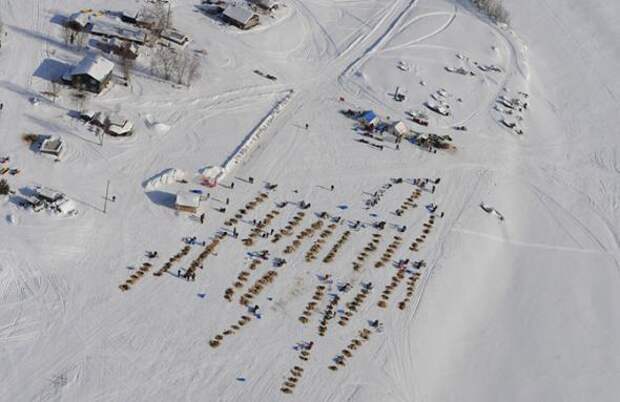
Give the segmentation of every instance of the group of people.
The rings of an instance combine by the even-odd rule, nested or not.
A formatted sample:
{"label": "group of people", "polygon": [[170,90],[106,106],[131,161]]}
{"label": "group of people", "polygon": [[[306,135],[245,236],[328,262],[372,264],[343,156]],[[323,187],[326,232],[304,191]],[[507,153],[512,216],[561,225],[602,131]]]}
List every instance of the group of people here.
{"label": "group of people", "polygon": [[411,180],[412,184],[419,187],[423,189],[425,189],[428,184],[433,184],[438,185],[441,179],[442,178],[437,178],[433,180],[429,178],[415,178]]}
{"label": "group of people", "polygon": [[[196,273],[193,271],[188,270],[186,271],[182,274],[181,270],[179,269],[177,272],[177,277],[180,278],[181,278],[182,275],[187,281],[195,281],[196,277]],[[203,267],[201,264],[200,268],[202,269]]]}
{"label": "group of people", "polygon": [[183,240],[186,244],[191,245],[197,245],[206,246],[206,242],[204,239],[202,242],[198,240],[196,236],[193,236],[189,237],[185,237]]}

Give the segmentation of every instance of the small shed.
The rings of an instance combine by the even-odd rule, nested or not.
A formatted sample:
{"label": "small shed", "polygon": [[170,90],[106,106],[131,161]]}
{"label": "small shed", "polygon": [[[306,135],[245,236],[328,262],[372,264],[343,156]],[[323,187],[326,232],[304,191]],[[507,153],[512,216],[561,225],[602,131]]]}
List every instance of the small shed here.
{"label": "small shed", "polygon": [[39,212],[45,208],[44,202],[41,199],[34,196],[26,196],[22,198],[24,198],[23,205],[30,208],[35,212]]}
{"label": "small shed", "polygon": [[120,20],[125,23],[130,24],[134,24],[135,26],[138,22],[139,18],[139,13],[137,13],[132,11],[122,10],[120,14]]}
{"label": "small shed", "polygon": [[241,29],[246,30],[258,25],[259,21],[259,16],[247,8],[239,7],[235,5],[229,5],[224,11],[222,15],[224,20],[225,21]]}
{"label": "small shed", "polygon": [[96,120],[101,113],[102,112],[97,112],[90,110],[86,110],[82,112],[81,112],[79,116],[80,119],[88,123],[92,123],[95,124]]}
{"label": "small shed", "polygon": [[115,136],[128,136],[133,134],[134,128],[134,124],[128,118],[116,113],[110,114],[102,112],[87,111],[80,113],[80,119],[95,126],[100,127],[108,134]]}
{"label": "small shed", "polygon": [[142,29],[128,26],[123,24],[119,24],[112,20],[97,20],[90,24],[88,32],[93,35],[109,38],[117,38],[121,40],[131,42],[140,45],[145,45],[147,38],[147,33]]}
{"label": "small shed", "polygon": [[49,154],[58,157],[60,157],[64,149],[64,143],[61,137],[55,136],[49,136],[42,141],[39,149],[41,153]]}
{"label": "small shed", "polygon": [[64,25],[69,28],[75,31],[87,31],[92,25],[91,16],[87,13],[78,12],[78,13],[73,14],[65,21]]}
{"label": "small shed", "polygon": [[151,22],[149,17],[139,10],[139,12],[127,11],[121,11],[120,20],[125,23],[134,25],[143,28],[150,29],[153,25],[152,20]]}
{"label": "small shed", "polygon": [[197,213],[200,205],[200,195],[195,193],[187,192],[178,192],[176,195],[175,205],[175,209],[179,211],[193,213]]}
{"label": "small shed", "polygon": [[104,129],[106,133],[115,136],[128,136],[133,135],[134,125],[131,121],[124,117],[117,114],[113,114],[106,117],[104,121]]}
{"label": "small shed", "polygon": [[111,79],[114,67],[114,63],[102,57],[98,56],[88,55],[69,72],[63,76],[63,80],[71,83],[71,85],[77,88],[82,88],[95,93],[100,93],[107,85]]}
{"label": "small shed", "polygon": [[35,187],[35,196],[41,200],[48,203],[54,203],[59,201],[64,198],[64,194],[46,187]]}
{"label": "small shed", "polygon": [[409,130],[406,124],[402,121],[397,121],[390,126],[390,131],[394,136],[401,137],[405,135],[409,132]]}
{"label": "small shed", "polygon": [[250,0],[251,2],[252,3],[261,8],[268,11],[272,11],[278,8],[278,2],[275,0]]}
{"label": "small shed", "polygon": [[122,57],[126,56],[130,59],[134,60],[138,58],[139,52],[139,47],[136,43],[122,40],[115,38],[107,39],[109,38],[102,38],[98,45],[104,52],[108,53],[112,53]]}
{"label": "small shed", "polygon": [[163,39],[169,42],[177,45],[183,48],[191,39],[186,35],[179,31],[174,29],[169,28],[163,30],[160,36],[162,40]]}
{"label": "small shed", "polygon": [[372,111],[365,111],[360,117],[360,123],[365,126],[369,127],[373,127],[375,126],[379,123],[379,119],[377,115]]}

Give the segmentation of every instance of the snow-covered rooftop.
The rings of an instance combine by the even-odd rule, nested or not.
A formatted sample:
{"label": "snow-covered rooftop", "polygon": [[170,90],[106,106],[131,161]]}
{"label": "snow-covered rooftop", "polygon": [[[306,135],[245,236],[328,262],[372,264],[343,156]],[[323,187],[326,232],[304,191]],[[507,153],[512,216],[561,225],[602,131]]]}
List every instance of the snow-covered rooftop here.
{"label": "snow-covered rooftop", "polygon": [[116,37],[124,40],[128,40],[134,42],[143,43],[146,39],[146,33],[145,31],[117,21],[109,19],[103,20],[91,19],[92,26],[90,30],[91,33],[108,37]]}
{"label": "snow-covered rooftop", "polygon": [[63,149],[64,143],[61,137],[57,136],[53,136],[44,139],[41,143],[40,148],[40,152],[58,155],[61,153]]}
{"label": "snow-covered rooftop", "polygon": [[108,127],[108,131],[116,135],[124,135],[131,132],[134,128],[134,124],[129,120],[121,116],[116,115],[112,115],[110,122],[110,126]]}
{"label": "snow-covered rooftop", "polygon": [[87,25],[88,24],[92,22],[91,19],[91,14],[87,13],[78,12],[71,15],[69,18],[70,21],[73,21],[78,24],[82,27],[86,27]]}
{"label": "snow-covered rooftop", "polygon": [[403,135],[409,132],[407,125],[402,121],[398,121],[394,123],[392,127],[395,133],[402,135]]}
{"label": "snow-covered rooftop", "polygon": [[176,193],[176,199],[175,204],[178,206],[187,207],[197,209],[200,205],[200,195],[198,194],[186,191]]}
{"label": "snow-covered rooftop", "polygon": [[69,76],[82,75],[82,74],[87,75],[99,81],[101,81],[111,74],[114,68],[114,63],[100,56],[87,55],[73,68],[69,74]]}
{"label": "snow-covered rooftop", "polygon": [[62,199],[64,196],[64,194],[55,190],[53,190],[47,187],[36,187],[35,190],[36,195],[46,200],[51,201],[56,201]]}
{"label": "snow-covered rooftop", "polygon": [[244,7],[239,6],[231,4],[224,11],[224,15],[229,18],[239,22],[246,25],[255,14],[250,10]]}

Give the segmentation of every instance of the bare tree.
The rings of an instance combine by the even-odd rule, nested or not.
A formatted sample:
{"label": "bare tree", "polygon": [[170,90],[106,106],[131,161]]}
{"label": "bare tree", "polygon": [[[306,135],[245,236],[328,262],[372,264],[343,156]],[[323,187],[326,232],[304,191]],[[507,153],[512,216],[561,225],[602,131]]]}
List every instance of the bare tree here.
{"label": "bare tree", "polygon": [[82,30],[75,32],[75,45],[80,52],[83,48],[86,42],[88,36],[86,32]]}
{"label": "bare tree", "polygon": [[201,65],[201,60],[200,55],[194,54],[189,63],[187,74],[187,81],[186,81],[188,88],[193,83],[199,79],[201,75],[200,69]]}
{"label": "bare tree", "polygon": [[151,68],[152,74],[161,78],[165,80],[170,80],[172,76],[178,62],[178,57],[175,51],[170,48],[161,46],[163,47],[158,47],[155,53],[151,59]]}
{"label": "bare tree", "polygon": [[119,61],[124,78],[126,81],[130,81],[131,76],[131,72],[133,69],[135,62],[135,56],[132,50],[129,42],[123,42],[123,43],[118,51]]}
{"label": "bare tree", "polygon": [[70,24],[63,24],[62,29],[62,35],[64,43],[68,46],[73,44],[75,36],[75,31],[68,25]]}
{"label": "bare tree", "polygon": [[10,186],[6,179],[0,179],[0,195],[8,195],[10,192]]}
{"label": "bare tree", "polygon": [[140,14],[144,22],[148,27],[154,40],[160,37],[163,30],[171,26],[171,11],[169,5],[167,9],[163,2],[158,1],[156,2],[148,3],[140,10]]}
{"label": "bare tree", "polygon": [[56,103],[55,102],[57,97],[58,97],[60,90],[60,86],[57,80],[50,80],[48,85],[49,87],[48,91],[49,95],[52,99],[52,102]]}
{"label": "bare tree", "polygon": [[2,46],[2,40],[5,32],[4,29],[4,24],[1,18],[0,19],[0,49]]}
{"label": "bare tree", "polygon": [[84,88],[80,86],[76,91],[77,92],[74,92],[72,97],[76,107],[77,111],[81,113],[84,111],[84,107],[87,102],[88,98],[87,92]]}
{"label": "bare tree", "polygon": [[189,66],[191,59],[189,54],[185,51],[186,52],[177,52],[175,60],[175,79],[178,84],[182,85],[185,83],[185,79]]}
{"label": "bare tree", "polygon": [[201,58],[197,55],[193,55],[188,51],[179,52],[169,47],[159,46],[151,59],[151,73],[156,76],[162,79],[176,82],[178,84],[190,86],[194,82],[200,78]]}
{"label": "bare tree", "polygon": [[490,17],[494,22],[509,24],[510,20],[509,14],[507,10],[504,6],[501,0],[473,0],[473,4],[481,11]]}

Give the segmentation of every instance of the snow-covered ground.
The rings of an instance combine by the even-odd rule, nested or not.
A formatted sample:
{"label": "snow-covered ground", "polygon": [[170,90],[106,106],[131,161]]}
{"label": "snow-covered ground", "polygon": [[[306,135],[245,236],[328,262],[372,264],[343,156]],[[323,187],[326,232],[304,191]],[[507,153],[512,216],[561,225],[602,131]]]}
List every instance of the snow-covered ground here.
{"label": "snow-covered ground", "polygon": [[[620,61],[620,3],[600,0],[569,5],[559,0],[506,0],[512,19],[511,29],[500,28],[475,12],[466,0],[290,0],[275,20],[242,32],[199,12],[196,0],[175,0],[172,8],[174,25],[192,38],[189,50],[202,50],[201,79],[186,89],[150,76],[148,54],[139,58],[129,87],[118,85],[86,102],[88,109],[121,112],[136,123],[136,134],[123,139],[106,136],[102,146],[91,128],[71,116],[78,106],[66,87],[54,103],[40,93],[51,90],[46,77],[79,61],[89,50],[77,51],[63,43],[59,19],[81,9],[138,10],[141,2],[69,0],[1,0],[0,13],[6,32],[0,50],[0,154],[19,175],[3,175],[17,194],[0,200],[0,401],[284,400],[307,401],[615,401],[620,391],[620,161],[617,66]],[[374,109],[381,117],[406,121],[412,130],[451,135],[456,151],[430,153],[410,143],[384,144],[383,151],[361,142],[354,122],[339,111]],[[17,205],[35,184],[63,191],[80,211],[75,217],[27,210]],[[239,237],[226,236],[196,271],[196,281],[177,278],[205,248],[196,244],[162,276],[151,275],[182,249],[188,235],[210,244],[216,233],[234,228]],[[291,236],[260,238],[245,247],[253,223],[278,210],[265,230],[277,233],[299,212],[301,200],[311,204]],[[500,123],[503,114],[494,109],[498,97],[517,98],[520,90],[528,95],[518,135]],[[66,149],[60,162],[32,151],[21,134],[62,135]],[[173,210],[175,192],[195,189],[210,194],[198,214],[205,213],[204,225],[193,215]],[[418,188],[409,182],[386,184],[395,178],[442,178],[432,193],[429,185],[401,216],[392,213]],[[200,173],[233,160],[241,148],[244,152],[216,188],[203,186]],[[238,302],[241,296],[271,269],[278,274],[272,282],[266,281],[249,305],[260,305],[260,320]],[[452,114],[445,118],[422,106],[438,89],[445,89]],[[400,259],[427,262],[420,271],[413,269],[388,293]],[[230,227],[223,224],[263,191],[269,196]],[[299,319],[321,283],[327,288],[305,325]],[[125,292],[118,288],[148,260],[154,266]],[[407,120],[407,111],[423,110],[430,116],[428,129]],[[352,265],[376,233],[382,234],[358,271]],[[320,219],[324,226],[303,237],[291,253],[284,252],[304,229]],[[354,312],[347,306],[369,281],[374,286]],[[374,267],[396,235],[403,239],[382,267]],[[412,271],[421,273],[409,301],[400,309]],[[340,296],[324,331],[318,330],[333,294]],[[270,258],[251,269],[252,253],[268,249]],[[349,234],[331,262],[322,261],[347,230]],[[421,237],[431,214],[424,206],[438,204],[431,229]],[[299,342],[314,342],[306,361],[300,358]],[[342,218],[325,234],[332,220],[315,215],[323,211]],[[370,210],[364,202],[377,191],[384,194]],[[475,75],[448,73],[444,67],[462,67]],[[481,201],[499,211],[505,220],[480,208]],[[115,201],[103,205],[107,181]],[[396,86],[407,98],[401,103],[392,99]],[[256,69],[277,76],[275,82],[256,74]],[[319,245],[315,260],[306,258],[314,243]],[[275,256],[287,259],[285,266],[273,267]],[[209,344],[228,329],[217,348]],[[343,366],[333,362],[347,348]],[[382,231],[371,226],[377,221],[388,222]],[[157,250],[160,257],[147,259],[146,251]],[[482,71],[479,66],[497,66],[499,71]],[[348,282],[352,288],[346,293],[337,287]],[[279,184],[275,190],[265,191],[266,183]],[[232,303],[223,297],[233,287]],[[358,335],[369,328],[368,342]],[[331,284],[319,277],[331,273]],[[377,305],[385,293],[386,307]],[[381,331],[369,324],[378,319]],[[257,133],[257,140],[242,148]]]}

